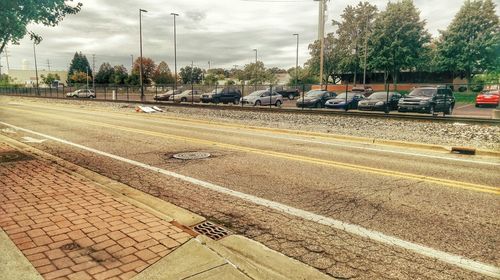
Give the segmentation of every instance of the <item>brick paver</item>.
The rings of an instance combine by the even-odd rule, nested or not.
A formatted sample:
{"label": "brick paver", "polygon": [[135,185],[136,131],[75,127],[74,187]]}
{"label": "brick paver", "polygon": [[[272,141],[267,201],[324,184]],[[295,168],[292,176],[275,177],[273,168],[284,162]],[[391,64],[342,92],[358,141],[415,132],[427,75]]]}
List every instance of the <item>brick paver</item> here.
{"label": "brick paver", "polygon": [[[0,163],[0,226],[45,279],[106,279],[117,276],[121,279],[129,279],[166,255],[188,240],[191,236],[174,225],[159,218],[98,188],[93,182],[75,176],[69,171],[54,163],[38,159],[5,163]],[[0,143],[0,152],[15,151],[11,147]]]}

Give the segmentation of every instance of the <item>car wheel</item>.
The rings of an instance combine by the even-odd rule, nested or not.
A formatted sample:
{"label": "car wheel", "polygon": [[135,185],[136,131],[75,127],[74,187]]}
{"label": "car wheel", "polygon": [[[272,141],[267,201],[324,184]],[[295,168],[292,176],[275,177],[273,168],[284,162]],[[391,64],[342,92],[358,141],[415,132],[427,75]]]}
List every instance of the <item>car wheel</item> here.
{"label": "car wheel", "polygon": [[95,99],[95,97],[96,96],[92,95],[88,97],[91,99]]}
{"label": "car wheel", "polygon": [[453,113],[454,106],[453,105],[449,105],[449,106],[445,112],[446,115],[452,115]]}
{"label": "car wheel", "polygon": [[476,109],[477,108],[481,107],[480,104],[475,104]]}
{"label": "car wheel", "polygon": [[275,104],[276,107],[281,107],[282,103],[280,100],[277,100]]}
{"label": "car wheel", "polygon": [[315,104],[315,108],[322,108],[322,106],[321,102],[318,102]]}
{"label": "car wheel", "polygon": [[187,98],[183,97],[182,99],[181,97],[181,102],[187,102]]}
{"label": "car wheel", "polygon": [[261,102],[262,101],[258,100],[254,103],[254,106],[261,106]]}
{"label": "car wheel", "polygon": [[290,94],[288,97],[289,100],[294,100],[295,99],[295,95],[294,94]]}
{"label": "car wheel", "polygon": [[435,114],[435,106],[433,105],[431,105],[428,111],[428,113],[434,116]]}
{"label": "car wheel", "polygon": [[221,101],[217,98],[213,100],[213,103],[217,104]]}
{"label": "car wheel", "polygon": [[239,100],[240,99],[236,98],[233,100],[233,104],[236,105],[238,105],[239,104]]}

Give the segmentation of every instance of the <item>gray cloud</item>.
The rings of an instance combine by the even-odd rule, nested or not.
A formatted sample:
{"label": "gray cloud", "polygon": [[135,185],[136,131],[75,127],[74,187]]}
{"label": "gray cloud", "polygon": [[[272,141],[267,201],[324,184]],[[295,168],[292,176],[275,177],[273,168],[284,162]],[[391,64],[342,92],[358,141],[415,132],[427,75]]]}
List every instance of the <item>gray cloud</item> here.
{"label": "gray cloud", "polygon": [[[131,55],[137,58],[139,51],[139,43],[138,8],[148,9],[143,18],[144,56],[150,57],[157,61],[165,60],[173,69],[173,20],[170,13],[175,12],[181,15],[177,18],[178,48],[178,68],[190,64],[192,60],[198,66],[206,68],[208,60],[212,61],[213,67],[231,67],[236,64],[241,66],[254,60],[253,48],[259,49],[259,58],[269,66],[290,67],[295,64],[295,39],[292,34],[301,33],[300,56],[301,64],[308,59],[308,44],[314,41],[317,36],[317,2],[310,1],[288,2],[255,2],[232,0],[146,0],[142,1],[130,0],[114,1],[92,0],[81,0],[84,5],[81,14],[67,17],[58,27],[30,26],[30,30],[37,32],[43,36],[44,40],[37,48],[39,64],[41,68],[47,68],[47,59],[55,69],[66,69],[75,51],[81,51],[91,60],[92,54],[96,54],[96,68],[103,62],[109,62],[113,64],[123,64],[128,68],[131,63]],[[446,28],[461,5],[463,1],[451,0],[414,0],[421,13],[421,17],[427,21],[427,27],[434,36],[438,36],[438,30]],[[9,46],[10,62],[12,68],[20,68],[23,58],[33,62],[31,42],[25,37],[18,46]],[[346,5],[356,5],[360,0],[337,0],[329,3],[328,20],[338,19]],[[388,0],[371,0],[382,11]],[[327,32],[333,32],[333,26],[327,26]],[[7,62],[2,56],[2,66]]]}

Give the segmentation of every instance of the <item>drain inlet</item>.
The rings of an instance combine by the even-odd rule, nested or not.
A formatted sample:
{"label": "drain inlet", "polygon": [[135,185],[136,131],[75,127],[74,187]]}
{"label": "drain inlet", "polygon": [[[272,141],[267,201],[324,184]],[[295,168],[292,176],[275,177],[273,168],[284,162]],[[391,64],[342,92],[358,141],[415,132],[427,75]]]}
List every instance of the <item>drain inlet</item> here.
{"label": "drain inlet", "polygon": [[214,240],[219,240],[231,234],[230,231],[209,221],[205,221],[205,222],[199,224],[195,226],[194,225],[194,230],[199,233],[208,237]]}

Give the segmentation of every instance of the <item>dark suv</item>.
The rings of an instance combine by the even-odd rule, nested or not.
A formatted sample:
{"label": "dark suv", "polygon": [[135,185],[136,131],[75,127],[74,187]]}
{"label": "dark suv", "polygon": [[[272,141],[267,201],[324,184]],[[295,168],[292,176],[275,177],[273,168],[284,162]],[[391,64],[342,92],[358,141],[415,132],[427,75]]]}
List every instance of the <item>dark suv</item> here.
{"label": "dark suv", "polygon": [[415,112],[435,114],[435,113],[440,112],[451,115],[455,105],[455,99],[451,89],[443,86],[426,86],[413,89],[408,95],[400,99],[398,106],[398,112]]}
{"label": "dark suv", "polygon": [[204,103],[221,103],[227,104],[229,103],[238,104],[240,100],[241,96],[241,92],[238,88],[230,87],[226,87],[228,88],[223,88],[215,90],[210,93],[206,93],[202,95],[201,100]]}

